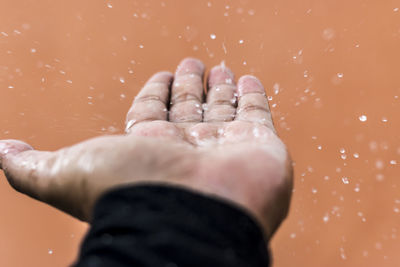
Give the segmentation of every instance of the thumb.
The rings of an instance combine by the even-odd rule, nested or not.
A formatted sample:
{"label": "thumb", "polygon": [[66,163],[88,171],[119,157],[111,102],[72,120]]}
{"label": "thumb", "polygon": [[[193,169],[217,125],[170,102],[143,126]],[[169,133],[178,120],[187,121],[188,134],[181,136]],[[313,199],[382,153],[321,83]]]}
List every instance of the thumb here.
{"label": "thumb", "polygon": [[38,167],[39,164],[45,162],[49,152],[43,152],[34,150],[29,144],[16,140],[0,140],[0,167],[4,172],[10,185],[16,190],[20,192],[28,195],[39,200],[43,189],[43,181],[40,181],[41,176],[43,176],[43,172]]}
{"label": "thumb", "polygon": [[34,149],[29,145],[28,144],[18,140],[0,140],[0,169],[4,169],[3,164],[3,160],[4,162],[6,157],[11,157],[22,152]]}

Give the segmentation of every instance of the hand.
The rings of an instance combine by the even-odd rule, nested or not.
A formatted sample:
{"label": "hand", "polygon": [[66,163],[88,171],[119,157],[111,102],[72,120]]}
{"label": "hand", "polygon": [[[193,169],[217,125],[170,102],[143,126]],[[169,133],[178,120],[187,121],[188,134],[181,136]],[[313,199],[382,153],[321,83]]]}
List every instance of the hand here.
{"label": "hand", "polygon": [[90,222],[92,209],[99,196],[109,189],[119,186],[143,183],[163,184],[181,186],[207,195],[211,195],[231,202],[245,209],[253,215],[263,227],[267,236],[271,237],[287,214],[291,195],[292,181],[291,161],[284,145],[275,133],[264,89],[259,80],[252,76],[242,76],[235,86],[233,73],[223,65],[215,67],[210,71],[207,84],[208,88],[206,103],[203,104],[204,93],[203,86],[204,64],[198,60],[187,58],[181,62],[174,75],[168,72],[160,72],[151,77],[135,99],[127,115],[127,131],[125,135],[99,137],[53,152],[36,151],[22,141],[10,140],[0,141],[0,166],[4,171],[10,184],[17,190],[66,212],[75,217]]}

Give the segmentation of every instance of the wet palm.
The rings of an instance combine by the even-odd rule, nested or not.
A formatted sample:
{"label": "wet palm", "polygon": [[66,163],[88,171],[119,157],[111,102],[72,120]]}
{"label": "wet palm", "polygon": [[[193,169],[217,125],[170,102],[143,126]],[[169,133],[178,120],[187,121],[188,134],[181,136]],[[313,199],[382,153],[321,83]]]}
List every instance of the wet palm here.
{"label": "wet palm", "polygon": [[21,192],[52,205],[80,219],[90,221],[91,211],[94,204],[101,194],[113,187],[141,183],[171,184],[181,186],[237,204],[248,211],[262,224],[267,235],[271,236],[287,214],[290,198],[292,178],[291,163],[284,145],[275,134],[263,87],[257,79],[251,76],[244,76],[239,79],[237,88],[233,81],[233,74],[224,66],[218,66],[210,70],[206,103],[203,103],[203,80],[204,66],[200,61],[192,59],[183,60],[174,75],[167,72],[157,73],[148,81],[134,101],[127,117],[127,135],[98,137],[55,152],[41,152],[33,150],[27,144],[12,140],[0,141],[1,164],[11,185]]}

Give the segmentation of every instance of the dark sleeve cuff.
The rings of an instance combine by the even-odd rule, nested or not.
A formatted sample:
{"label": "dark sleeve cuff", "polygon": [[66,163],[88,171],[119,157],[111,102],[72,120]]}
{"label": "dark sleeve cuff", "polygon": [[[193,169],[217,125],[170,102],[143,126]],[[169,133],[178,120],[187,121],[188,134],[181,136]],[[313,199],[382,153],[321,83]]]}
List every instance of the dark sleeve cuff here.
{"label": "dark sleeve cuff", "polygon": [[269,255],[267,251],[267,243],[264,239],[260,226],[244,210],[223,200],[210,197],[185,189],[177,187],[156,185],[136,185],[111,190],[102,196],[95,205],[92,225],[83,242],[78,260],[74,267],[123,267],[127,266],[176,267],[229,267],[266,267],[269,263]]}

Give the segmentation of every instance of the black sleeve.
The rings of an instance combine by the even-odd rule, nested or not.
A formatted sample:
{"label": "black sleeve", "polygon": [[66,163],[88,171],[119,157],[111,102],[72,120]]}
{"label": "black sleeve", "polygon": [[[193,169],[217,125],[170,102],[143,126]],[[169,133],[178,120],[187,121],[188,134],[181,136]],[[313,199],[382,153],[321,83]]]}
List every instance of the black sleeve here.
{"label": "black sleeve", "polygon": [[254,220],[242,209],[222,200],[208,197],[198,193],[177,187],[156,185],[137,185],[128,187],[113,189],[102,196],[96,204],[91,227],[82,244],[79,257],[74,267],[125,267],[129,266],[142,267],[257,267],[269,267],[269,254],[267,250],[267,244],[263,237],[261,229]]}

